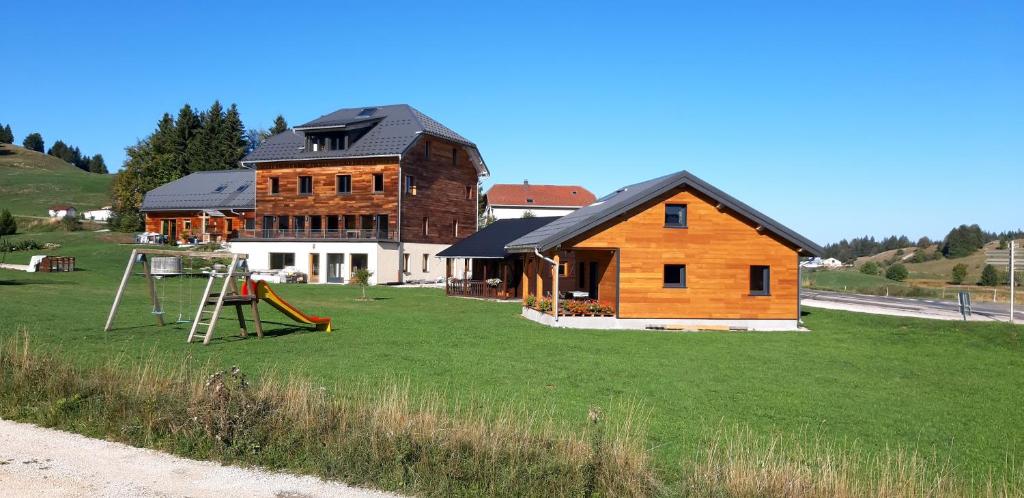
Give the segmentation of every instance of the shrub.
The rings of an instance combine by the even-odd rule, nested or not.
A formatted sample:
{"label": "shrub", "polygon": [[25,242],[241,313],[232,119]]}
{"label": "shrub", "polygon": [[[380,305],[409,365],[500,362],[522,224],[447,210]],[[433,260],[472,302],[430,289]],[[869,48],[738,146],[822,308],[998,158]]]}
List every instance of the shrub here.
{"label": "shrub", "polygon": [[987,286],[998,286],[1001,282],[1000,273],[996,267],[988,263],[983,269],[981,274],[981,278],[978,285]]}
{"label": "shrub", "polygon": [[369,284],[369,280],[373,273],[366,268],[357,268],[352,274],[352,283],[361,286],[362,294],[361,300],[367,300],[366,292],[366,288]]}
{"label": "shrub", "polygon": [[525,300],[525,305],[528,307],[532,308],[535,306],[536,302],[536,297],[533,295],[528,295]]}
{"label": "shrub", "polygon": [[6,240],[0,240],[0,252],[10,252],[30,250],[36,250],[45,248],[45,246],[34,240],[28,239],[13,242]]}
{"label": "shrub", "polygon": [[966,278],[968,269],[967,265],[962,263],[957,263],[952,269],[951,283],[959,285],[963,283]]}
{"label": "shrub", "polygon": [[873,275],[880,275],[882,271],[881,266],[877,263],[873,261],[869,261],[860,266],[860,272],[864,274]]}
{"label": "shrub", "polygon": [[913,263],[921,263],[927,260],[924,251],[920,249],[916,249],[910,261]]}
{"label": "shrub", "polygon": [[17,234],[17,224],[15,219],[7,209],[3,209],[0,213],[0,236]]}
{"label": "shrub", "polygon": [[551,300],[546,298],[541,298],[537,303],[537,310],[543,312],[548,312],[553,309],[553,305]]}
{"label": "shrub", "polygon": [[61,227],[68,232],[77,231],[81,229],[81,223],[79,219],[70,215],[68,215],[60,220]]}
{"label": "shrub", "polygon": [[614,310],[609,306],[604,305],[595,300],[589,299],[587,300],[567,300],[561,301],[561,308],[566,314],[575,315],[588,315],[609,316],[614,314]]}
{"label": "shrub", "polygon": [[892,280],[900,282],[904,281],[909,275],[907,268],[903,264],[897,263],[888,268],[885,274],[886,278]]}

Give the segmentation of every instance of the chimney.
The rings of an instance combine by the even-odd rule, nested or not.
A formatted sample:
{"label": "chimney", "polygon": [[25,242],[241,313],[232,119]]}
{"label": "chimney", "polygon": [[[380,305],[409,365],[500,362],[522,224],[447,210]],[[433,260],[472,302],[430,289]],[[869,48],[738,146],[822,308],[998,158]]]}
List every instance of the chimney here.
{"label": "chimney", "polygon": [[529,184],[528,180],[526,179],[524,179],[523,184],[524,186],[528,186]]}

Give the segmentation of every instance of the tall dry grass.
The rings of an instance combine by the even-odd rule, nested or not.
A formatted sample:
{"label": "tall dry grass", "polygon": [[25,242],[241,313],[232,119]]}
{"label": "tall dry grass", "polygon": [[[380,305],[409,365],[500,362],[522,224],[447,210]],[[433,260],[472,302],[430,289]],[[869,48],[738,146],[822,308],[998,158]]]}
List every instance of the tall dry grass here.
{"label": "tall dry grass", "polygon": [[868,497],[883,498],[1000,497],[1023,496],[1024,469],[1010,466],[1010,474],[1000,479],[990,478],[981,483],[965,481],[956,474],[951,462],[932,455],[928,458],[900,449],[869,455],[855,447],[840,447],[819,437],[806,437],[775,435],[767,437],[756,434],[748,428],[737,427],[715,431],[707,436],[701,454],[691,461],[683,463],[683,476],[679,484],[679,495],[694,497],[777,497],[794,498],[817,497],[853,498]]}
{"label": "tall dry grass", "polygon": [[188,360],[170,369],[152,361],[129,365],[117,360],[99,368],[79,368],[57,353],[36,350],[25,335],[0,344],[0,415],[198,458],[254,465],[311,474],[352,483],[417,494],[453,496],[651,496],[657,487],[642,431],[631,419],[612,424],[602,420],[572,431],[562,428],[549,419],[534,418],[523,409],[507,408],[490,417],[469,409],[447,409],[439,396],[412,397],[407,386],[398,384],[374,391],[342,392],[293,377],[284,379],[269,375],[253,385],[238,368],[201,376],[202,367]]}

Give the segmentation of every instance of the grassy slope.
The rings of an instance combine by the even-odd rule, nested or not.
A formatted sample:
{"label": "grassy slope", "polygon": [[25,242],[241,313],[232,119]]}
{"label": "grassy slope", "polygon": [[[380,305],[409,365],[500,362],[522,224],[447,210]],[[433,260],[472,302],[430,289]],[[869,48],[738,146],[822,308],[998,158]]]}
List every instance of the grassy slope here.
{"label": "grassy slope", "polygon": [[0,208],[8,208],[14,215],[31,216],[47,216],[47,210],[50,205],[57,203],[68,203],[74,205],[80,211],[98,208],[109,204],[109,190],[114,175],[103,175],[85,172],[55,157],[11,145],[0,145]]}
{"label": "grassy slope", "polygon": [[[989,242],[984,249],[962,258],[950,259],[945,258],[919,263],[912,263],[906,258],[903,262],[909,271],[911,280],[926,281],[935,284],[947,283],[951,278],[953,266],[962,262],[968,266],[968,273],[965,282],[971,283],[979,281],[985,258],[984,250],[997,248],[998,242]],[[855,263],[856,268],[868,261],[874,261],[880,264],[889,260],[894,257],[897,249],[880,253],[876,255],[858,258]],[[915,248],[904,248],[904,257],[908,258],[913,255]],[[939,250],[939,246],[934,246],[926,251],[929,252]]]}
{"label": "grassy slope", "polygon": [[[517,305],[447,298],[435,289],[372,288],[373,302],[357,302],[358,289],[334,286],[282,285],[274,287],[285,298],[308,313],[331,316],[337,321],[333,335],[299,329],[268,306],[261,307],[269,334],[264,340],[234,340],[230,323],[223,323],[217,340],[208,347],[184,344],[185,325],[155,327],[141,279],[133,279],[114,333],[100,331],[130,248],[97,240],[108,236],[81,232],[36,234],[33,239],[64,242],[59,253],[77,256],[82,271],[71,274],[31,274],[0,271],[0,296],[4,302],[0,336],[26,329],[37,344],[61,346],[87,363],[101,363],[112,357],[177,360],[189,354],[218,367],[238,365],[249,373],[271,368],[349,386],[407,381],[415,392],[442,392],[448,401],[487,410],[497,403],[521,404],[577,427],[584,423],[589,406],[608,408],[636,399],[650,412],[650,443],[662,468],[673,469],[681,456],[693,453],[705,431],[735,424],[749,425],[757,433],[817,434],[831,441],[855,443],[869,452],[899,446],[953,460],[956,471],[974,477],[1024,456],[1024,413],[1018,408],[1024,387],[1024,361],[1019,334],[1002,324],[940,322],[814,310],[805,318],[813,333],[716,333],[694,334],[550,329],[520,318]],[[169,317],[177,317],[178,281],[161,284]],[[7,261],[21,263],[30,255],[17,253]],[[198,296],[200,281],[191,282],[193,296]]]}

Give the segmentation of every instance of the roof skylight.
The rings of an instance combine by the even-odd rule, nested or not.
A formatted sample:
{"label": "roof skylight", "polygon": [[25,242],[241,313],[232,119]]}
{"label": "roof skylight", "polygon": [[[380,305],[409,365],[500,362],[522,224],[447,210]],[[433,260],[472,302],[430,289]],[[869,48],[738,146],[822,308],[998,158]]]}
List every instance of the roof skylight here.
{"label": "roof skylight", "polygon": [[220,193],[227,189],[227,184],[221,184],[223,185],[219,185],[214,191],[214,193]]}
{"label": "roof skylight", "polygon": [[366,117],[371,116],[379,109],[375,107],[371,107],[369,108],[365,108],[357,115],[361,117]]}

